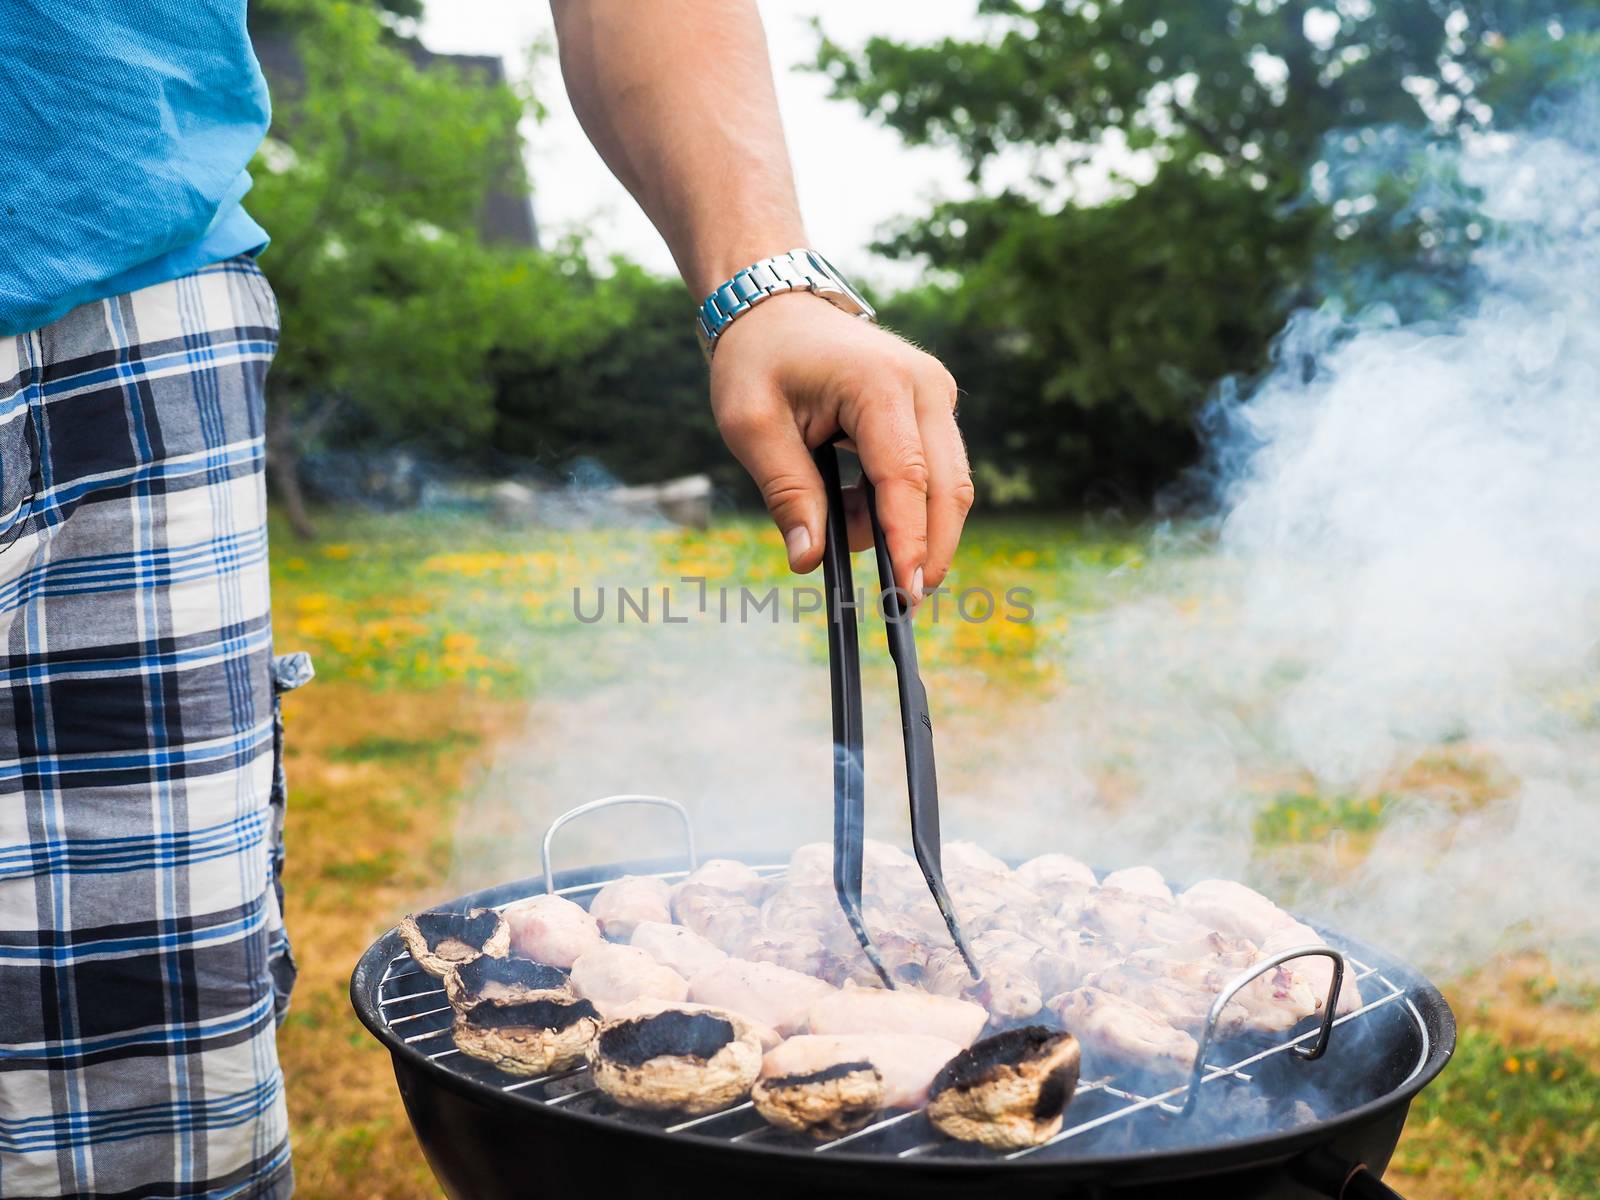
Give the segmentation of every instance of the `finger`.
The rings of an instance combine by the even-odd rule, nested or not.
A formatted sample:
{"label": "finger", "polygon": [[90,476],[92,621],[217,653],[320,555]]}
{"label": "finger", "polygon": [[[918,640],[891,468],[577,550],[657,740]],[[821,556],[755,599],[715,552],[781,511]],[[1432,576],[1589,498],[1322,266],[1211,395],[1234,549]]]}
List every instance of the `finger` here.
{"label": "finger", "polygon": [[895,584],[913,597],[913,604],[921,599],[927,551],[927,509],[928,465],[915,413],[915,395],[908,376],[902,381],[887,379],[874,382],[874,390],[842,408],[840,420],[858,448],[864,473],[873,485],[878,515],[885,534]]}
{"label": "finger", "polygon": [[956,386],[946,371],[936,365],[917,383],[916,404],[919,427],[928,462],[927,530],[928,548],[924,578],[925,589],[938,586],[948,573],[975,495],[964,445],[954,415]]}
{"label": "finger", "polygon": [[823,550],[826,504],[822,481],[788,406],[775,394],[764,400],[734,404],[718,414],[718,426],[729,448],[753,478],[783,538],[790,567],[798,573],[809,573],[820,563]]}

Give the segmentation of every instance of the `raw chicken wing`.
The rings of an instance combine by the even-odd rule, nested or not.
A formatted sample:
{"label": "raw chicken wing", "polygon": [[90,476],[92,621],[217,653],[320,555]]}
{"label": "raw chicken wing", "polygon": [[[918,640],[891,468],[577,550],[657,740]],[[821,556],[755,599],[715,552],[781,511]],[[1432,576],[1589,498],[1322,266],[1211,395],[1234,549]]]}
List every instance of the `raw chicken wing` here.
{"label": "raw chicken wing", "polygon": [[1153,867],[1145,865],[1110,872],[1102,882],[1101,887],[1113,888],[1169,902],[1174,899],[1173,894],[1160,873]]}
{"label": "raw chicken wing", "polygon": [[769,1025],[786,1037],[803,1027],[810,1004],[835,990],[824,981],[769,963],[756,963],[731,958],[695,973],[690,982],[689,998],[696,1002],[728,1009],[760,1024]]}
{"label": "raw chicken wing", "polygon": [[1036,892],[1045,893],[1063,885],[1070,885],[1091,888],[1097,885],[1096,877],[1092,869],[1079,860],[1068,855],[1059,853],[1047,853],[1029,860],[1013,871],[1013,878],[1022,885]]}
{"label": "raw chicken wing", "polygon": [[1254,890],[1236,882],[1218,879],[1197,882],[1183,893],[1179,902],[1184,909],[1198,920],[1215,930],[1246,938],[1259,945],[1280,929],[1296,924],[1293,917],[1271,901]]}
{"label": "raw chicken wing", "polygon": [[645,951],[663,965],[671,968],[686,978],[703,968],[721,961],[727,957],[726,953],[689,928],[656,921],[644,921],[635,926],[629,944]]}
{"label": "raw chicken wing", "polygon": [[1048,1004],[1067,1031],[1075,1035],[1091,1053],[1098,1072],[1124,1064],[1165,1076],[1181,1076],[1191,1069],[1199,1047],[1192,1035],[1179,1030],[1132,1001],[1089,985],[1053,998]]}
{"label": "raw chicken wing", "polygon": [[944,1038],[963,1047],[971,1045],[987,1022],[988,1014],[980,1005],[964,1000],[917,991],[849,986],[825,996],[813,1003],[807,1013],[807,1028],[814,1034],[900,1033],[914,1031]]}
{"label": "raw chicken wing", "polygon": [[680,974],[658,962],[645,951],[637,947],[603,943],[580,956],[572,966],[571,982],[578,995],[594,1004],[603,1016],[610,1017],[615,1007],[643,998],[671,1002],[687,999],[688,983]]}
{"label": "raw chicken wing", "polygon": [[616,940],[627,940],[640,922],[667,922],[671,921],[670,902],[671,889],[665,881],[657,877],[624,876],[602,887],[590,903],[589,912],[598,922],[604,934]]}
{"label": "raw chicken wing", "polygon": [[562,897],[547,894],[525,899],[507,907],[502,914],[511,932],[511,948],[515,955],[565,969],[570,968],[580,955],[604,943],[595,918],[580,906]]}

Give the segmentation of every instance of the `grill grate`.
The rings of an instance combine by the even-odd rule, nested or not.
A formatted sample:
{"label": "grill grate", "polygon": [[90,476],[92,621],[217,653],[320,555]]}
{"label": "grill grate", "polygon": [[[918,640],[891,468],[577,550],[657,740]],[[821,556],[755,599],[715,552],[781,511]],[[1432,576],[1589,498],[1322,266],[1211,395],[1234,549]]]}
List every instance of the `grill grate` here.
{"label": "grill grate", "polygon": [[[948,1140],[934,1130],[921,1111],[896,1113],[833,1141],[818,1144],[767,1126],[748,1101],[712,1114],[682,1120],[618,1108],[590,1081],[587,1066],[518,1080],[462,1053],[449,1043],[452,1009],[438,980],[415,966],[404,950],[389,962],[378,988],[378,1006],[388,1027],[404,1042],[455,1072],[508,1093],[518,1094],[551,1107],[582,1111],[622,1122],[724,1141],[778,1145],[825,1154],[841,1149],[903,1159],[972,1157],[991,1160],[997,1155],[974,1146]],[[1167,1114],[1175,1101],[1181,1102],[1187,1084],[1149,1094],[1117,1087],[1117,1075],[1081,1082],[1068,1109],[1069,1122],[1048,1143],[1003,1155],[1008,1159],[1072,1152],[1077,1140],[1105,1131],[1151,1110]],[[1345,1030],[1335,1037],[1329,1056],[1337,1056],[1353,1032],[1352,1023],[1364,1022],[1376,1011],[1401,1002],[1421,1033],[1423,1044],[1414,1073],[1428,1058],[1426,1024],[1403,988],[1375,968],[1347,955],[1351,977],[1362,984],[1363,997],[1376,986],[1380,994],[1332,1022]],[[1232,1087],[1256,1091],[1257,1068],[1318,1036],[1315,1026],[1304,1033],[1253,1051],[1230,1063],[1207,1062],[1199,1084],[1206,1095]],[[590,896],[609,881],[602,880],[556,890],[572,899]],[[781,876],[786,864],[756,866],[763,875]],[[667,881],[684,877],[686,870],[654,872]]]}

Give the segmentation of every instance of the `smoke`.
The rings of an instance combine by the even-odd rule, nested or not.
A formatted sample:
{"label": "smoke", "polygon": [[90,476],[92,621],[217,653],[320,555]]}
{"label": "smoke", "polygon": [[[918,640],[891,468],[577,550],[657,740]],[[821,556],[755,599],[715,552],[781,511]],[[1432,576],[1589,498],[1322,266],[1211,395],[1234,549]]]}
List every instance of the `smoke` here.
{"label": "smoke", "polygon": [[[1570,963],[1592,961],[1600,944],[1600,663],[1600,155],[1592,102],[1541,132],[1475,138],[1430,156],[1457,212],[1481,229],[1452,285],[1468,284],[1456,305],[1422,321],[1382,295],[1298,315],[1281,336],[1272,370],[1250,390],[1223,394],[1207,416],[1209,513],[1159,531],[1140,570],[1105,580],[1114,602],[1072,622],[1054,647],[1067,681],[1054,696],[1018,700],[925,662],[939,735],[946,833],[1018,857],[1057,848],[1109,867],[1151,861],[1175,879],[1237,876],[1311,915],[1440,969],[1477,963],[1498,952],[1537,948]],[[704,850],[777,851],[830,836],[831,754],[821,621],[729,625],[703,617],[636,631],[621,664],[538,700],[527,728],[462,812],[455,879],[462,889],[538,872],[538,833],[559,811],[609,792],[663,792],[691,805]],[[867,675],[869,829],[905,843],[904,787],[891,674],[874,660]],[[556,866],[671,852],[671,819],[625,810],[570,827],[557,846]],[[642,538],[583,588],[676,580],[658,542]],[[1395,277],[1395,297],[1416,297],[1416,279]],[[594,627],[595,646],[625,635]],[[862,646],[882,641],[869,622]],[[1059,615],[1042,596],[1041,620]]]}
{"label": "smoke", "polygon": [[[1059,732],[1059,753],[1032,762],[1030,812],[1049,811],[1051,783],[1080,780],[1075,797],[1054,804],[1104,852],[1154,859],[1175,875],[1233,874],[1437,968],[1527,948],[1590,964],[1600,943],[1600,918],[1588,900],[1600,883],[1600,718],[1595,649],[1600,613],[1600,161],[1591,100],[1542,132],[1474,138],[1433,157],[1459,188],[1450,201],[1484,233],[1466,264],[1467,296],[1439,318],[1407,321],[1381,294],[1353,316],[1333,305],[1296,316],[1279,340],[1273,370],[1246,395],[1224,394],[1208,415],[1210,519],[1197,531],[1165,541],[1150,585],[1075,633],[1067,649],[1074,682],[1042,724]],[[1306,844],[1275,845],[1269,827],[1287,805],[1335,827]],[[1415,296],[1414,280],[1395,279],[1396,296]]]}

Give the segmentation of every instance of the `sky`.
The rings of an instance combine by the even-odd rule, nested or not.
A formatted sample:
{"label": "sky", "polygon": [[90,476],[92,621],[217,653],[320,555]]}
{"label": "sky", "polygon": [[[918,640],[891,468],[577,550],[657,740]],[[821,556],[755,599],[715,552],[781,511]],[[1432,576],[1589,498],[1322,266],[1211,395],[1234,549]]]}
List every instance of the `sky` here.
{"label": "sky", "polygon": [[[852,104],[829,100],[823,77],[794,69],[814,56],[816,41],[808,22],[819,11],[830,37],[853,46],[878,33],[915,41],[972,30],[974,0],[918,0],[916,4],[816,3],[797,5],[791,0],[758,0],[765,23],[803,214],[813,244],[849,275],[898,287],[914,282],[916,265],[892,263],[870,254],[866,247],[886,222],[897,216],[925,211],[936,198],[965,194],[964,169],[958,155],[946,148],[906,148],[896,134],[867,120]],[[674,270],[671,258],[656,232],[587,142],[568,101],[552,56],[547,56],[533,78],[537,95],[550,112],[543,124],[528,129],[528,159],[535,186],[535,212],[547,242],[571,231],[583,232],[597,254],[620,253],[664,273]],[[430,0],[420,30],[423,43],[436,52],[500,55],[513,74],[526,75],[529,46],[542,39],[553,46],[553,26],[546,0]]]}

